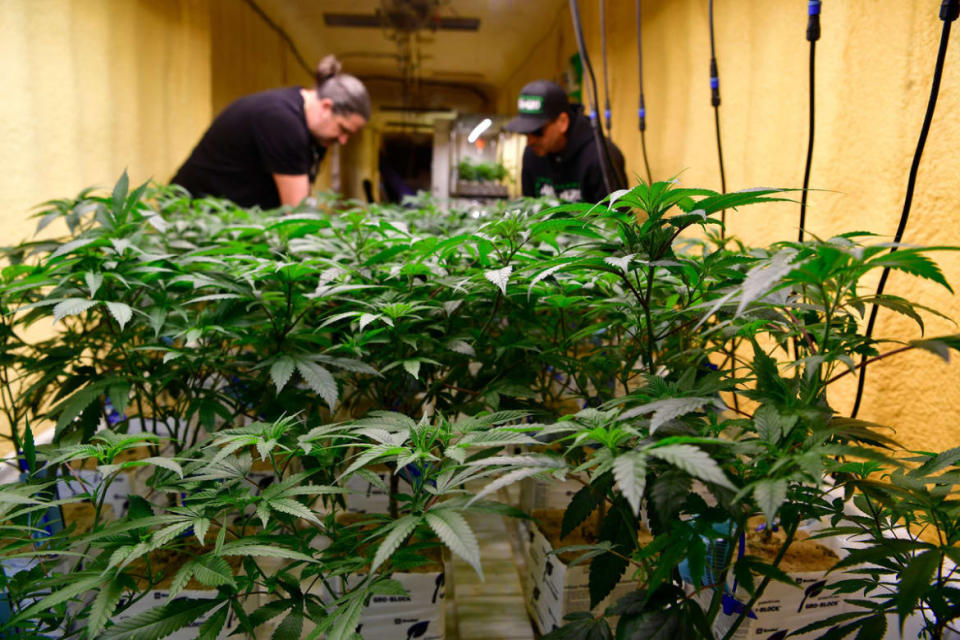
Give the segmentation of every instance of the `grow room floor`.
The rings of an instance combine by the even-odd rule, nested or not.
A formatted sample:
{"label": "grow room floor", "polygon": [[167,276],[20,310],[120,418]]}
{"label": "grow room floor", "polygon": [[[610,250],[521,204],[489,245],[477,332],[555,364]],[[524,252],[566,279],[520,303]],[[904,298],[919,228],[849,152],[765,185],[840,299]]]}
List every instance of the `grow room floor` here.
{"label": "grow room floor", "polygon": [[535,635],[525,608],[521,579],[524,563],[519,549],[514,523],[508,523],[504,517],[488,514],[469,514],[468,520],[476,535],[480,546],[482,565],[485,580],[481,581],[474,571],[464,560],[454,557],[448,578],[454,597],[447,599],[446,622],[446,640],[533,640]]}

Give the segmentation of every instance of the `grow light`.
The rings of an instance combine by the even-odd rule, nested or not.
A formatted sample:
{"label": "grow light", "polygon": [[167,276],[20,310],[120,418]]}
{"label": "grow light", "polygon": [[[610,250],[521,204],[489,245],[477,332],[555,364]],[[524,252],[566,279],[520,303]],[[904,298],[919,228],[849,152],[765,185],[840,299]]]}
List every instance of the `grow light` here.
{"label": "grow light", "polygon": [[492,125],[492,120],[489,118],[485,118],[472,130],[467,139],[468,143],[474,143],[479,137],[483,133]]}

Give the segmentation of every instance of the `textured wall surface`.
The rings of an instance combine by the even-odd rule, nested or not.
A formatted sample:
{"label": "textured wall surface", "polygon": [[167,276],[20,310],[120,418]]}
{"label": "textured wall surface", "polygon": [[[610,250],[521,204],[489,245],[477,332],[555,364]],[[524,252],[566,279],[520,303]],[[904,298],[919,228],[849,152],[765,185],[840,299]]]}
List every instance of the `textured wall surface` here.
{"label": "textured wall surface", "polygon": [[[821,236],[864,229],[891,239],[898,224],[911,160],[925,111],[942,23],[938,18],[939,2],[916,0],[893,3],[866,0],[823,3],[823,35],[816,50],[816,135],[806,229]],[[801,187],[806,150],[809,46],[805,39],[807,3],[800,0],[769,2],[730,0],[715,4],[716,50],[721,78],[721,128],[728,190],[759,186]],[[678,176],[682,185],[721,188],[709,86],[709,39],[707,3],[702,0],[644,0],[642,4],[648,152],[654,180]],[[930,354],[913,352],[870,368],[861,417],[897,427],[899,439],[916,448],[940,449],[960,445],[960,366],[945,364]],[[960,245],[960,118],[960,37],[955,33],[947,57],[939,102],[922,162],[905,243]],[[614,140],[624,150],[630,175],[644,172],[636,119],[638,88],[635,3],[607,0],[607,30]],[[565,57],[576,50],[568,11],[561,11],[553,35],[517,66],[497,103],[503,111],[511,112],[519,86],[538,77],[559,77]],[[727,213],[731,233],[754,245],[797,237],[799,205],[781,204]],[[892,274],[885,291],[927,304],[960,319],[960,298],[924,281]],[[594,64],[600,66],[599,22],[596,2],[581,2],[584,30]],[[882,311],[875,334],[909,339],[919,336],[915,325]],[[948,281],[960,287],[960,254],[945,252],[938,257]],[[842,413],[851,410],[853,385],[840,382],[830,401]],[[927,324],[928,335],[957,332],[957,326],[932,317]]]}
{"label": "textured wall surface", "polygon": [[133,181],[167,180],[192,144],[198,128],[210,119],[209,22],[206,0],[3,0],[0,4],[0,73],[4,86],[0,109],[0,220],[6,241],[17,241],[32,234],[36,223],[27,219],[32,207],[42,201],[73,195],[88,185],[112,185],[125,168]]}
{"label": "textured wall surface", "polygon": [[259,91],[293,85],[311,86],[314,82],[312,69],[317,60],[305,60],[309,70],[299,64],[288,45],[276,30],[272,29],[250,5],[240,0],[210,0],[211,41],[211,72],[212,88],[211,95],[214,115],[218,113],[233,100],[241,96]]}

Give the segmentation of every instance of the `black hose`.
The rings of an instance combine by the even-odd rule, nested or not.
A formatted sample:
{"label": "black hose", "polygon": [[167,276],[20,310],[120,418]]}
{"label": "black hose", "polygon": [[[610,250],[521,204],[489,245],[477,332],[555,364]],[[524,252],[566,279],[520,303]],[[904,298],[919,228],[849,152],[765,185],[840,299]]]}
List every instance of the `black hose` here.
{"label": "black hose", "polygon": [[[583,36],[577,0],[569,0],[572,19],[580,56],[584,66],[589,74],[590,82],[592,89],[592,107],[596,113],[599,102],[597,93],[596,80],[591,63],[587,52]],[[608,147],[604,139],[602,124],[599,118],[593,118],[591,122],[593,127],[594,137],[598,152],[605,188],[609,194],[613,191],[610,172],[616,169]],[[619,175],[615,177],[625,186],[626,182]]]}
{"label": "black hose", "polygon": [[810,43],[809,60],[809,122],[808,143],[801,198],[798,242],[803,242],[804,238],[807,200],[814,142],[815,106],[815,50],[816,42],[820,37],[820,20],[821,0],[809,0],[808,7],[808,23],[806,37]]}
{"label": "black hose", "polygon": [[605,102],[604,116],[608,135],[611,131],[611,111],[609,98],[610,94],[608,77],[607,56],[606,33],[605,0],[599,0],[600,6],[601,45],[602,55]]}
{"label": "black hose", "polygon": [[652,178],[647,153],[645,137],[646,124],[645,119],[646,114],[643,85],[642,31],[641,8],[641,0],[636,0],[637,28],[638,66],[638,86],[639,90],[638,113],[638,126],[641,136],[641,147],[647,179],[647,185],[652,184]]}
{"label": "black hose", "polygon": [[[721,192],[726,193],[725,173],[720,130],[719,109],[721,102],[719,87],[719,77],[715,51],[714,21],[713,0],[709,0],[709,23],[711,56],[710,61],[710,71],[711,103],[714,109],[716,135],[721,183]],[[725,236],[725,208],[721,213],[721,238]]]}
{"label": "black hose", "polygon": [[[939,90],[952,22],[956,20],[960,11],[960,0],[943,0],[940,10],[940,19],[944,21],[930,94],[925,115],[909,175],[904,204],[891,252],[897,251],[897,246],[901,241],[908,221],[919,165],[934,113]],[[855,401],[851,416],[855,418],[859,410],[865,385],[867,356],[863,355],[861,359],[858,383]],[[873,303],[866,330],[866,339],[871,339],[880,305]],[[878,297],[882,295],[891,268],[884,267],[879,282],[876,295]]]}

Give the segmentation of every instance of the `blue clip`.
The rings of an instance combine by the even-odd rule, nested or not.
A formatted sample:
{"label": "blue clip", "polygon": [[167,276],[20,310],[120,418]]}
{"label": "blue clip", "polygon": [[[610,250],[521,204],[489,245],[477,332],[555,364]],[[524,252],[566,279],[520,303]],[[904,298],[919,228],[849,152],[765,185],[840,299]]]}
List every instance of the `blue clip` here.
{"label": "blue clip", "polygon": [[719,81],[718,77],[715,77],[715,76],[710,78],[710,85],[711,89],[717,89],[719,86]]}
{"label": "blue clip", "polygon": [[640,108],[639,110],[638,108],[638,117],[640,118],[644,118],[646,113],[644,108]]}
{"label": "blue clip", "polygon": [[819,15],[821,10],[821,0],[809,0],[808,5],[808,15],[812,16]]}
{"label": "blue clip", "polygon": [[744,604],[739,601],[729,593],[724,593],[722,596],[722,609],[724,615],[738,615],[746,611],[747,618],[757,619],[756,614],[751,610],[747,610]]}

